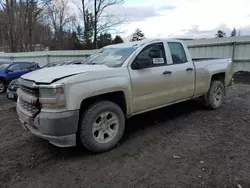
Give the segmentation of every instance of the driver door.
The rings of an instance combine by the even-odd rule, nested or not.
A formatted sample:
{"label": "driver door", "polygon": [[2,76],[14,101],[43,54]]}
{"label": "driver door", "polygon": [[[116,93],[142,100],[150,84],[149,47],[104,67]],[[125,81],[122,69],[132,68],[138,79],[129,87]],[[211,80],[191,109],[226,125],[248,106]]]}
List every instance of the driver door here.
{"label": "driver door", "polygon": [[[159,43],[154,43],[147,46],[138,54],[134,61],[129,69],[131,78],[132,89],[133,99],[133,113],[137,113],[158,107],[163,106],[169,102],[171,102],[173,97],[171,88],[172,86],[172,80],[171,75],[166,72],[167,66],[167,60],[164,48],[164,44],[161,42]],[[151,65],[144,68],[133,70],[133,65],[137,59],[147,59],[147,58],[151,59]]]}
{"label": "driver door", "polygon": [[23,73],[22,69],[21,68],[20,64],[15,64],[11,66],[10,66],[7,71],[8,71],[6,74],[6,79],[7,77],[6,81],[7,79],[7,84],[8,84],[13,80],[19,78]]}

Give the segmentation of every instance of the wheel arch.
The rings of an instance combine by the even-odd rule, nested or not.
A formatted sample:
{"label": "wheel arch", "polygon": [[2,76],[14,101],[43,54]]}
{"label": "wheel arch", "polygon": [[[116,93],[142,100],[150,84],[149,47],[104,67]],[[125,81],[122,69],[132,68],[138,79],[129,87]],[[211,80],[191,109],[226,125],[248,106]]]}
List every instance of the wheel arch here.
{"label": "wheel arch", "polygon": [[89,106],[98,101],[108,101],[113,102],[119,106],[122,110],[125,116],[126,116],[128,112],[127,108],[127,104],[125,94],[123,91],[116,91],[112,92],[103,94],[96,95],[85,99],[81,101],[80,110],[80,114],[82,114]]}
{"label": "wheel arch", "polygon": [[0,77],[0,81],[3,82],[4,88],[2,92],[0,93],[3,93],[6,89],[6,79],[5,81],[4,77]]}
{"label": "wheel arch", "polygon": [[1,77],[0,75],[0,81],[3,81],[5,84],[5,80],[4,77]]}
{"label": "wheel arch", "polygon": [[220,73],[216,73],[211,76],[210,87],[211,85],[211,83],[214,81],[221,81],[224,87],[224,96],[226,93],[225,79],[226,75],[225,72],[218,72]]}

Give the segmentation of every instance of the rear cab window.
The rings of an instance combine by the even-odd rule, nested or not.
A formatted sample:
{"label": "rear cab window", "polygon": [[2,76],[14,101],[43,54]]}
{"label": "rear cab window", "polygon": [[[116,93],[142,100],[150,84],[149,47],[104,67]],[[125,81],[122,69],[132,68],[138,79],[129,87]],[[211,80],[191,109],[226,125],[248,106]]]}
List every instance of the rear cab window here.
{"label": "rear cab window", "polygon": [[186,63],[187,61],[187,59],[185,51],[182,44],[178,42],[168,42],[168,44],[170,51],[173,63],[173,64],[177,64]]}

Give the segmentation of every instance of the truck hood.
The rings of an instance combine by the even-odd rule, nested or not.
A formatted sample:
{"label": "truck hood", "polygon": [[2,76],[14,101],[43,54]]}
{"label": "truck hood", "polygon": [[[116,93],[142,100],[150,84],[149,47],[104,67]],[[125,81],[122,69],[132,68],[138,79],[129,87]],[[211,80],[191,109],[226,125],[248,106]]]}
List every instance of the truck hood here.
{"label": "truck hood", "polygon": [[44,68],[33,72],[31,72],[20,77],[24,79],[33,81],[37,83],[42,83],[49,84],[56,81],[61,79],[64,78],[78,74],[84,73],[87,72],[92,72],[110,69],[112,69],[104,65],[64,65],[66,66],[61,66],[48,68]]}

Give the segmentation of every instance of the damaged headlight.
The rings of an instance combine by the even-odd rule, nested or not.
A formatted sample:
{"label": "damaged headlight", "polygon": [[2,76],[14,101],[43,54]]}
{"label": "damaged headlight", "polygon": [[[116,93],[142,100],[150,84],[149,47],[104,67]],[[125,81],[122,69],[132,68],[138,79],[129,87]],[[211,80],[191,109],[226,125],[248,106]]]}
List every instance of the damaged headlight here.
{"label": "damaged headlight", "polygon": [[65,108],[66,104],[66,100],[64,86],[63,84],[59,84],[61,85],[49,86],[39,86],[39,103],[41,104],[41,108],[54,108],[56,109],[61,108]]}

